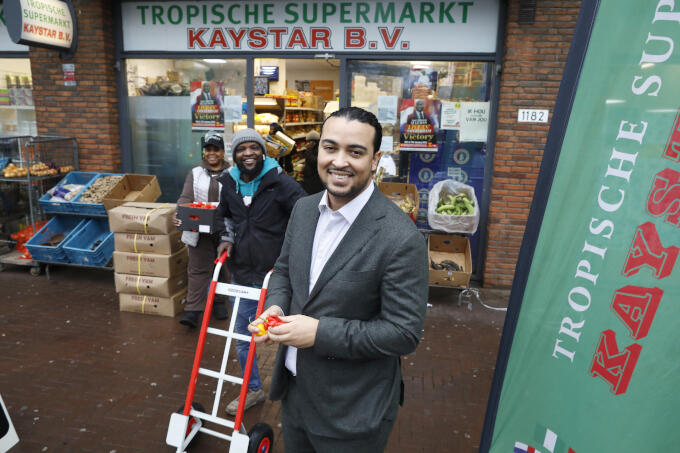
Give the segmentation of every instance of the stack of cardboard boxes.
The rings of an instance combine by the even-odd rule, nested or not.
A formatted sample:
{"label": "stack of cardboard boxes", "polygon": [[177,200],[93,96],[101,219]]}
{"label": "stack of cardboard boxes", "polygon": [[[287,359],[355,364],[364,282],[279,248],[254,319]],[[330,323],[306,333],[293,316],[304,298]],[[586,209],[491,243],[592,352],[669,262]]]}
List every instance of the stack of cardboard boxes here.
{"label": "stack of cardboard boxes", "polygon": [[188,255],[186,248],[181,241],[181,234],[172,223],[172,218],[176,205],[167,203],[126,203],[108,211],[110,228],[114,235],[115,248],[114,257],[115,285],[120,298],[120,310],[173,317],[181,311],[186,296]]}

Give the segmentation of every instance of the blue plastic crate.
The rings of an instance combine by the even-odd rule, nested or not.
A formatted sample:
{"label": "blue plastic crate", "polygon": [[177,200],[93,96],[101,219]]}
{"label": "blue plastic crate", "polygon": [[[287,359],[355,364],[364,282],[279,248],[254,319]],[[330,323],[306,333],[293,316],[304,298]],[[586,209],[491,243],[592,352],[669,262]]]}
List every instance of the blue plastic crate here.
{"label": "blue plastic crate", "polygon": [[[49,201],[52,197],[46,193],[39,199],[39,203],[44,213],[48,214],[73,213],[72,202],[62,201]],[[72,184],[79,184],[86,185],[98,174],[93,172],[84,172],[74,171],[67,174],[57,185]]]}
{"label": "blue plastic crate", "polygon": [[117,173],[98,173],[95,177],[91,179],[87,186],[72,200],[71,204],[72,212],[85,215],[107,216],[107,213],[103,204],[101,203],[84,203],[79,201],[85,191],[87,191],[94,182],[101,177],[108,176],[123,176],[123,174]]}
{"label": "blue plastic crate", "polygon": [[[114,235],[110,232],[107,218],[86,220],[84,224],[78,229],[68,241],[64,243],[64,250],[71,263],[75,264],[93,266],[105,266],[111,259],[113,255],[114,245]],[[94,246],[98,241],[102,241],[96,247]]]}
{"label": "blue plastic crate", "polygon": [[[26,246],[34,260],[63,263],[69,263],[68,257],[64,251],[64,246],[68,241],[87,221],[80,218],[68,216],[57,216],[52,219],[30,239],[26,242]],[[40,245],[50,240],[55,234],[64,234],[65,238],[56,246]]]}

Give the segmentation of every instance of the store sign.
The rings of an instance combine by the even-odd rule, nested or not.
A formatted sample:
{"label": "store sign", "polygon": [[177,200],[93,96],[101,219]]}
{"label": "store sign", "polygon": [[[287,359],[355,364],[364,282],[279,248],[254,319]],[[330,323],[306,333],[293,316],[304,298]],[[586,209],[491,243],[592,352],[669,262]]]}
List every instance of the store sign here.
{"label": "store sign", "polygon": [[499,17],[499,0],[425,2],[400,0],[396,1],[357,1],[337,2],[333,1],[209,2],[123,2],[122,8],[124,51],[251,51],[260,50],[277,51],[390,52],[495,53]]}
{"label": "store sign", "polygon": [[10,37],[16,43],[34,45],[32,46],[66,49],[71,49],[73,44],[75,24],[71,9],[67,3],[59,0],[4,0],[5,17]]}
{"label": "store sign", "polygon": [[680,313],[680,81],[676,73],[680,53],[680,3],[667,0],[584,0],[555,110],[515,278],[480,453],[530,452],[557,453],[679,451],[680,432],[677,428],[677,409],[680,405],[677,327]]}
{"label": "store sign", "polygon": [[29,49],[28,46],[24,45],[17,44],[11,40],[7,28],[3,6],[4,5],[0,4],[0,52],[28,52]]}

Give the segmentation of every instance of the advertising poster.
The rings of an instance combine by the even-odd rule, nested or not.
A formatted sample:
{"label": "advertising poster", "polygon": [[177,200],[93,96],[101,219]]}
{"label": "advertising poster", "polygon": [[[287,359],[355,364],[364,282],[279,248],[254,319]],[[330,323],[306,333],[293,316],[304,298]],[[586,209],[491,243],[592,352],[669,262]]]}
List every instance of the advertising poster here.
{"label": "advertising poster", "polygon": [[584,0],[580,12],[555,109],[517,267],[479,452],[510,453],[672,452],[680,449],[678,422],[680,369],[678,325],[680,314],[680,79],[677,75],[680,35],[678,4],[663,0]]}
{"label": "advertising poster", "polygon": [[438,122],[438,112],[441,101],[428,99],[403,99],[400,110],[400,151],[409,151],[435,152],[439,149],[437,139],[439,129]]}
{"label": "advertising poster", "polygon": [[191,96],[192,130],[207,130],[224,128],[224,120],[222,108],[222,84],[214,81],[192,81],[190,85]]}

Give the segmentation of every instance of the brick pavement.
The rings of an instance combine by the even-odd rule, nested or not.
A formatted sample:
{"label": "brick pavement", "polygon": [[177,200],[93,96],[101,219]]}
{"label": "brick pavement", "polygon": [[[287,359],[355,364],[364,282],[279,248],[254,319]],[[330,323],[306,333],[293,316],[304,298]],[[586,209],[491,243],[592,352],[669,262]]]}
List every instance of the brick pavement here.
{"label": "brick pavement", "polygon": [[[10,267],[0,274],[0,361],[0,390],[21,441],[11,452],[168,452],[173,450],[164,443],[169,414],[183,404],[197,338],[196,331],[189,331],[174,319],[119,312],[111,272],[60,267],[51,268],[51,279],[30,276],[26,268]],[[457,291],[435,288],[431,292],[424,336],[418,350],[402,359],[407,398],[387,447],[389,453],[438,452],[477,452],[504,314],[475,305],[472,310],[454,304]],[[280,431],[280,403],[268,401],[246,412],[247,427],[261,420],[273,426],[276,438],[274,453],[283,453]],[[200,435],[189,451],[226,452],[226,442]],[[258,354],[262,376],[268,389],[275,351],[274,347],[262,347]],[[212,338],[206,346],[205,358],[218,369],[224,343]],[[214,391],[214,380],[200,378],[196,400],[211,404]],[[505,305],[507,291],[483,291],[484,301],[494,305]],[[237,394],[238,388],[227,383],[223,406]],[[232,353],[228,369],[235,374],[238,365]]]}

